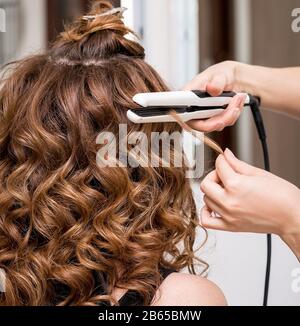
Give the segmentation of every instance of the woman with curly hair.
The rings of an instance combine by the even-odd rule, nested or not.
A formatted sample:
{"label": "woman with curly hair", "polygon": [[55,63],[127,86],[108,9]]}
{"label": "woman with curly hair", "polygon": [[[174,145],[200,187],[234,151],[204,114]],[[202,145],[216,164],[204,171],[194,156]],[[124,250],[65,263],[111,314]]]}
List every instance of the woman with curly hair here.
{"label": "woman with curly hair", "polygon": [[[177,123],[142,125],[131,125],[126,118],[126,111],[137,106],[131,99],[136,93],[165,91],[169,90],[159,76],[144,60],[144,49],[136,42],[125,37],[130,31],[122,22],[120,14],[109,11],[113,8],[106,2],[100,1],[95,4],[89,14],[79,19],[66,29],[46,53],[33,56],[11,64],[6,78],[2,80],[0,91],[0,267],[6,273],[6,292],[0,295],[0,305],[222,305],[226,303],[222,294],[216,286],[201,276],[196,276],[195,264],[203,262],[196,256],[194,246],[196,230],[199,223],[189,181],[185,177],[185,168],[165,167],[98,167],[96,158],[99,147],[96,141],[98,134],[106,131],[118,134],[119,124],[128,124],[128,134],[141,130],[148,135],[154,131],[182,131]],[[179,273],[186,268],[191,274]]]}

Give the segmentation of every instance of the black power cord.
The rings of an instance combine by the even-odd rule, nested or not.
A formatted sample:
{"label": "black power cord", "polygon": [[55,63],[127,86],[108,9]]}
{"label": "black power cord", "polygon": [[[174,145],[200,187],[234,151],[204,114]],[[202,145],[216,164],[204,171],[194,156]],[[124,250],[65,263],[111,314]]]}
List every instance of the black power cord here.
{"label": "black power cord", "polygon": [[[270,172],[270,162],[269,157],[267,139],[263,119],[260,110],[260,99],[254,96],[250,96],[250,106],[256,127],[262,147],[263,151],[265,170]],[[264,289],[263,306],[267,306],[268,304],[269,287],[270,281],[271,264],[272,248],[272,238],[271,234],[267,234],[267,260],[266,267],[265,282]]]}

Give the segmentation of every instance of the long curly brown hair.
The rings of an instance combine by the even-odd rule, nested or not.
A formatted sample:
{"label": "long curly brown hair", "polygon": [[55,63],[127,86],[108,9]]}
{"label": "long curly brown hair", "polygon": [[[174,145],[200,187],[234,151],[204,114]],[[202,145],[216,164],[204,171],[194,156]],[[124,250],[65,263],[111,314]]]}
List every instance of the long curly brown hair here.
{"label": "long curly brown hair", "polygon": [[[110,168],[100,168],[96,161],[97,149],[96,138],[100,132],[109,131],[118,134],[119,123],[128,124],[128,133],[142,131],[149,135],[151,131],[181,131],[176,123],[163,124],[137,125],[130,124],[126,118],[126,111],[137,106],[131,99],[136,93],[164,91],[168,90],[161,78],[144,60],[144,49],[136,42],[125,37],[130,31],[123,23],[120,15],[97,16],[91,20],[79,19],[68,27],[46,53],[33,56],[9,65],[0,90],[0,267],[6,272],[6,292],[0,295],[0,305],[98,305],[112,300],[112,290],[118,288],[139,291],[145,305],[149,305],[161,282],[160,267],[179,271],[186,267],[195,275],[195,263],[197,259],[194,248],[195,234],[198,221],[195,205],[189,182],[185,177],[185,168],[166,167]],[[110,4],[101,1],[93,5],[90,15],[100,14],[112,8]]]}

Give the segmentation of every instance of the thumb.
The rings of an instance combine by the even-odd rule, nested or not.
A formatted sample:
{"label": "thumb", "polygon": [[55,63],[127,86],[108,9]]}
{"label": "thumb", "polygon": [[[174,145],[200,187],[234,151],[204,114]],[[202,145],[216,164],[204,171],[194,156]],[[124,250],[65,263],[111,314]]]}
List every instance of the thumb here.
{"label": "thumb", "polygon": [[218,96],[225,90],[226,86],[226,78],[222,75],[215,75],[217,76],[213,76],[212,80],[208,83],[206,88],[207,92],[213,96]]}
{"label": "thumb", "polygon": [[203,72],[195,77],[195,78],[185,85],[182,90],[187,91],[193,90],[197,90],[206,91],[206,90],[208,79],[205,72]]}
{"label": "thumb", "polygon": [[237,173],[249,176],[254,176],[265,175],[265,171],[252,166],[236,158],[232,152],[228,149],[226,149],[224,153],[224,155],[227,161],[230,165],[235,171]]}

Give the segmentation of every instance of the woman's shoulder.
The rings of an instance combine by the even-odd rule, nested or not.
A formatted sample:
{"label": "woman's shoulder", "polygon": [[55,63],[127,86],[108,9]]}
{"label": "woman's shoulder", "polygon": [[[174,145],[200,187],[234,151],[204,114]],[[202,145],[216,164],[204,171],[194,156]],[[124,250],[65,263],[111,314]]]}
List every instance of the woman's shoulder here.
{"label": "woman's shoulder", "polygon": [[217,285],[207,279],[200,276],[182,273],[172,273],[164,280],[157,292],[153,300],[152,305],[157,306],[226,306],[227,304],[224,295]]}

